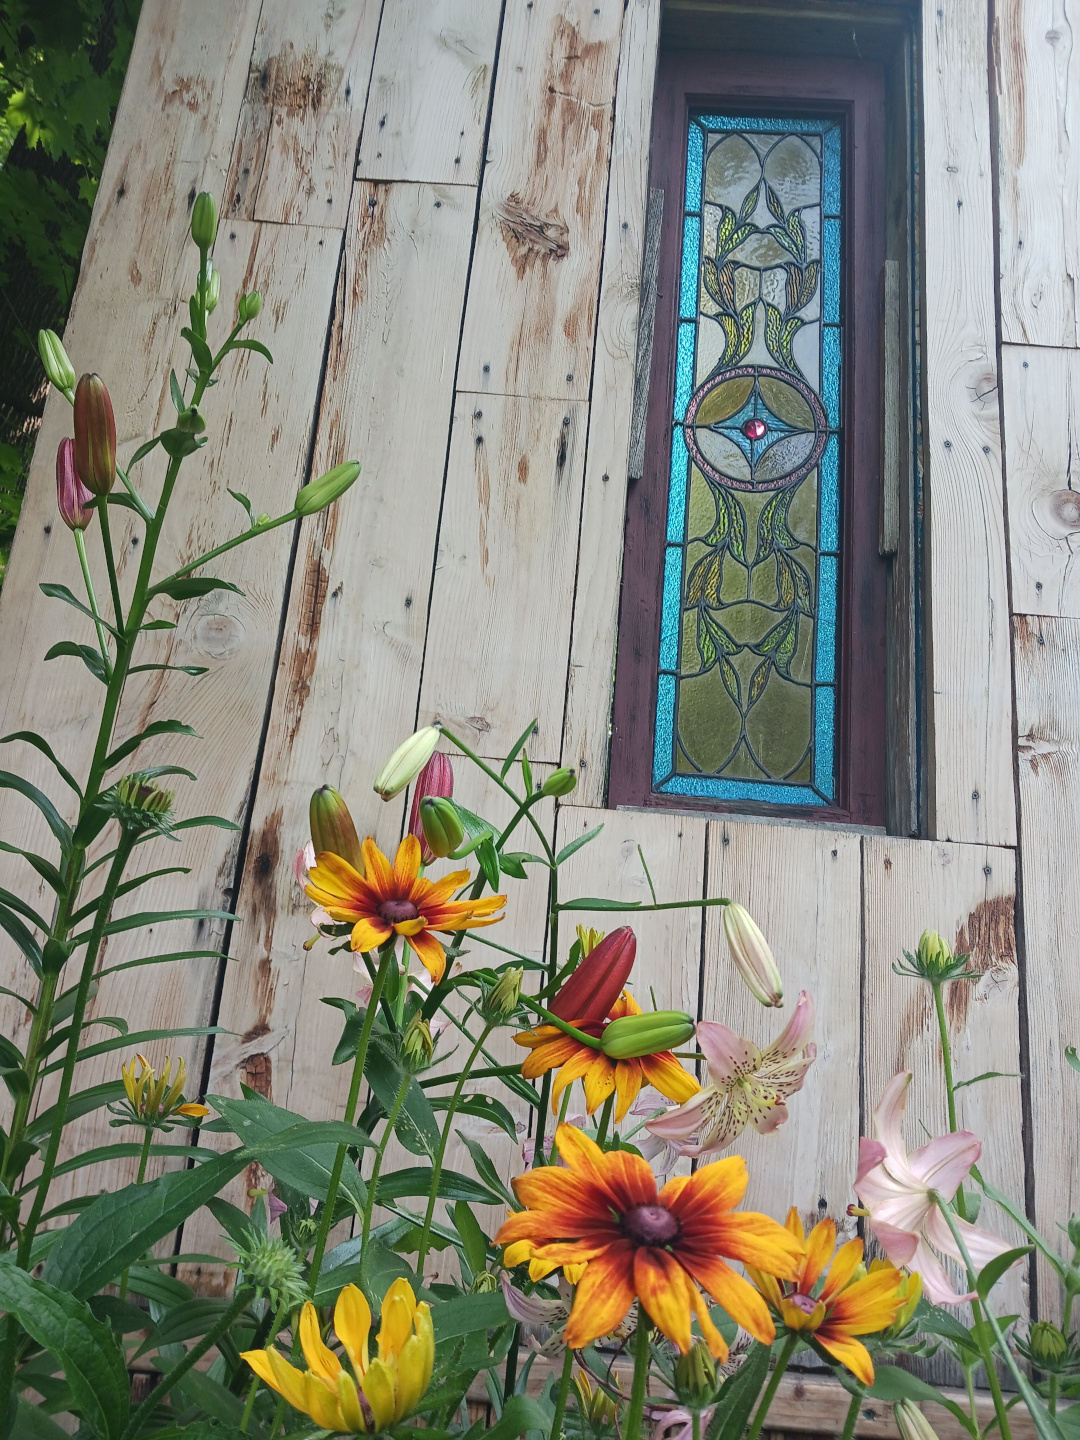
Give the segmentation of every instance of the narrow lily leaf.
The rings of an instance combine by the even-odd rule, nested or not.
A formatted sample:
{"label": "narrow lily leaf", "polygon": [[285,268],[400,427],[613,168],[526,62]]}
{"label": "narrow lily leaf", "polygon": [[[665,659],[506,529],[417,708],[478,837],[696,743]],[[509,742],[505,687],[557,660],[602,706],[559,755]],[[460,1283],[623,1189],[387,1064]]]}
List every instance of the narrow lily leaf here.
{"label": "narrow lily leaf", "polygon": [[160,436],[155,436],[154,438],[140,446],[133,454],[128,462],[127,466],[128,472],[136,464],[148,455],[157,447],[160,442]]}
{"label": "narrow lily leaf", "polygon": [[[74,1172],[95,1164],[127,1159],[137,1159],[143,1152],[142,1142],[133,1141],[98,1147],[81,1153],[57,1165],[54,1172],[56,1176]],[[163,1143],[150,1145],[149,1156],[167,1160],[194,1161],[202,1165],[213,1157],[214,1152],[184,1143],[172,1144]],[[23,1188],[27,1193],[36,1187],[36,1181],[32,1181]]]}
{"label": "narrow lily leaf", "polygon": [[[201,815],[177,822],[171,827],[174,833],[183,830],[207,826],[235,831],[239,831],[242,827],[235,822],[220,816],[210,815]],[[240,924],[240,917],[232,916],[236,922]]]}
{"label": "narrow lily leaf", "polygon": [[221,920],[227,922],[238,922],[238,918],[232,912],[220,910],[174,910],[170,911],[141,912],[111,920],[102,932],[107,936],[170,921],[190,919],[201,920]]}
{"label": "narrow lily leaf", "polygon": [[245,594],[240,588],[231,582],[213,577],[184,576],[161,582],[150,590],[151,596],[163,595],[178,601],[201,597],[217,590],[225,590],[241,595]]}
{"label": "narrow lily leaf", "polygon": [[[171,874],[190,874],[190,867],[175,866],[158,869],[138,876],[119,886],[116,892],[117,899],[139,888],[155,878]],[[97,900],[95,899],[79,909],[70,918],[71,925],[77,924],[96,912]]]}
{"label": "narrow lily leaf", "polygon": [[4,905],[33,922],[36,927],[47,933],[50,927],[46,921],[28,904],[12,892],[0,887],[0,905]]}
{"label": "narrow lily leaf", "polygon": [[[514,1141],[518,1139],[517,1122],[506,1106],[491,1096],[481,1093],[460,1096],[454,1110],[456,1114],[485,1120],[498,1127]],[[430,1099],[432,1111],[444,1111],[450,1108],[452,1097],[444,1096]]]}
{"label": "narrow lily leaf", "polygon": [[1021,1078],[1020,1072],[1008,1072],[988,1071],[966,1080],[959,1081],[954,1083],[954,1090],[977,1084],[989,1079],[998,1078]]}
{"label": "narrow lily leaf", "polygon": [[455,1226],[461,1239],[466,1259],[474,1275],[486,1270],[489,1241],[468,1203],[460,1200],[454,1207],[453,1216]]}
{"label": "narrow lily leaf", "polygon": [[468,1148],[479,1176],[500,1198],[502,1202],[516,1208],[518,1203],[505,1184],[482,1145],[466,1136],[462,1131],[456,1132]]}
{"label": "narrow lily leaf", "polygon": [[249,498],[241,492],[230,489],[227,490],[231,497],[241,505],[245,512],[250,526],[254,526],[256,522],[255,514]]}
{"label": "narrow lily leaf", "polygon": [[1075,1046],[1070,1046],[1065,1048],[1065,1057],[1070,1066],[1076,1071],[1080,1072],[1080,1057]]}
{"label": "narrow lily leaf", "polygon": [[24,923],[5,906],[0,905],[0,929],[4,930],[14,942],[39,977],[42,973],[42,960],[40,947],[31,932]]}
{"label": "narrow lily leaf", "polygon": [[173,671],[195,676],[208,673],[209,667],[189,665],[176,665],[161,663],[147,663],[130,667],[128,674],[133,674],[146,671]]}
{"label": "narrow lily leaf", "polygon": [[170,369],[170,391],[172,402],[178,414],[186,408],[182,390],[174,370]]}
{"label": "narrow lily leaf", "polygon": [[640,902],[629,902],[593,897],[579,897],[572,900],[560,903],[558,909],[565,911],[618,911],[640,909]]}
{"label": "narrow lily leaf", "polygon": [[107,677],[103,660],[101,654],[91,646],[69,641],[55,643],[42,658],[46,661],[56,658],[69,657],[80,659],[100,683],[107,684]]}
{"label": "narrow lily leaf", "polygon": [[560,850],[556,856],[556,865],[560,865],[567,859],[598,836],[604,826],[600,824],[586,832],[575,840],[569,843]]}
{"label": "narrow lily leaf", "polygon": [[60,599],[82,613],[90,619],[99,623],[116,638],[119,632],[101,616],[95,616],[92,611],[75,596],[68,586],[62,584],[50,582],[44,582],[38,586],[47,597]]}
{"label": "narrow lily leaf", "polygon": [[208,345],[188,327],[184,327],[181,331],[181,337],[187,341],[192,351],[192,355],[202,374],[209,374],[213,369],[213,357]]}
{"label": "narrow lily leaf", "polygon": [[[121,1049],[130,1049],[152,1040],[232,1033],[220,1027],[210,1026],[206,1027],[191,1027],[163,1028],[139,1031],[81,1048],[78,1055],[80,1061]],[[43,1076],[63,1069],[63,1061],[58,1061],[42,1069]]]}
{"label": "narrow lily leaf", "polygon": [[143,957],[108,967],[98,972],[99,978],[124,970],[156,964],[160,964],[192,959],[203,959],[226,960],[230,958],[226,952],[214,950],[185,950]]}
{"label": "narrow lily leaf", "polygon": [[63,819],[52,802],[40,789],[19,775],[5,771],[0,771],[0,788],[12,789],[28,798],[43,814],[53,834],[66,854],[72,843],[72,830]]}
{"label": "narrow lily leaf", "polygon": [[274,363],[272,355],[266,346],[257,341],[249,339],[241,339],[230,342],[226,349],[231,350],[241,349],[254,351],[267,360],[270,365]]}
{"label": "narrow lily leaf", "polygon": [[976,1289],[981,1299],[985,1301],[995,1283],[1015,1264],[1033,1251],[1034,1245],[1028,1245],[1010,1250],[988,1262],[976,1277]]}
{"label": "narrow lily leaf", "polygon": [[915,1401],[930,1402],[948,1409],[961,1423],[968,1432],[972,1433],[970,1419],[962,1408],[933,1386],[909,1373],[891,1365],[875,1365],[875,1382],[866,1392],[868,1396],[894,1403],[906,1398]]}
{"label": "narrow lily leaf", "polygon": [[537,728],[538,721],[534,719],[528,725],[519,737],[509,752],[500,769],[500,778],[505,778],[522,748]]}
{"label": "narrow lily leaf", "polygon": [[[66,1121],[71,1121],[106,1105],[123,1099],[125,1092],[123,1081],[116,1080],[90,1087],[71,1095],[66,1108]],[[39,1142],[48,1139],[57,1116],[57,1108],[53,1106],[43,1111],[30,1121],[24,1133],[29,1141]]]}
{"label": "narrow lily leaf", "polygon": [[[412,1196],[428,1196],[433,1170],[425,1166],[399,1169],[390,1174],[380,1175],[375,1199],[380,1203]],[[437,1193],[439,1197],[454,1200],[465,1200],[481,1204],[496,1205],[500,1203],[499,1196],[480,1183],[456,1172],[444,1169],[440,1176]]]}
{"label": "narrow lily leaf", "polygon": [[70,772],[58,759],[50,746],[44,738],[32,731],[17,731],[0,738],[0,744],[6,744],[21,740],[33,746],[48,758],[60,776],[81,798],[82,790]]}
{"label": "narrow lily leaf", "polygon": [[22,848],[0,839],[0,851],[20,855],[46,882],[55,893],[59,894],[64,887],[64,883],[59,871],[53,864],[42,857]]}
{"label": "narrow lily leaf", "polygon": [[114,767],[148,740],[160,735],[173,734],[201,738],[192,727],[176,720],[169,719],[153,722],[142,731],[123,742],[105,758],[105,768],[110,769]]}

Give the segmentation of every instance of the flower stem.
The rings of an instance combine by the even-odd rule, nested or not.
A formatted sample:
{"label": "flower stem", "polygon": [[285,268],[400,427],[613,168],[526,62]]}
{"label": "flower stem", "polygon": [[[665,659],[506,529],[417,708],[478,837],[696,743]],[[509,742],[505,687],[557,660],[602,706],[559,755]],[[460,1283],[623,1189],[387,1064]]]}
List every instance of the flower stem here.
{"label": "flower stem", "polygon": [[747,1436],[745,1440],[756,1440],[760,1433],[782,1378],[785,1372],[798,1340],[797,1334],[789,1334],[782,1347],[771,1376]]}
{"label": "flower stem", "polygon": [[639,1303],[637,1330],[635,1334],[634,1366],[631,1396],[623,1434],[623,1440],[641,1440],[642,1420],[650,1362],[650,1342],[651,1324],[643,1308]]}
{"label": "flower stem", "polygon": [[[553,986],[559,971],[558,952],[558,867],[553,865],[549,879],[549,956],[545,990]],[[533,1162],[533,1168],[545,1163],[545,1139],[548,1107],[552,1081],[552,1073],[549,1069],[543,1077],[537,1114]]]}
{"label": "flower stem", "polygon": [[[140,1186],[144,1182],[154,1131],[151,1127],[147,1126],[139,1163],[135,1184]],[[129,1279],[129,1270],[126,1266],[121,1277],[119,1289],[119,1300],[125,1300],[128,1291]]]}
{"label": "flower stem", "polygon": [[615,1097],[614,1093],[609,1095],[603,1106],[599,1123],[596,1142],[598,1146],[603,1146],[606,1140],[608,1127],[610,1123]]}
{"label": "flower stem", "polygon": [[965,1386],[967,1393],[970,1417],[975,1429],[976,1440],[982,1440],[982,1431],[979,1424],[974,1382],[974,1374],[975,1364],[964,1364],[964,1370]]}
{"label": "flower stem", "polygon": [[94,616],[94,623],[107,678],[111,672],[111,663],[105,631],[100,618],[100,613],[87,558],[84,533],[81,529],[73,531],[89,604]]}
{"label": "flower stem", "polygon": [[847,1413],[844,1428],[840,1440],[853,1440],[860,1407],[864,1397],[864,1388],[860,1385],[856,1392],[852,1394]]}
{"label": "flower stem", "polygon": [[[955,1133],[957,1129],[955,1092],[951,1056],[951,1049],[944,1007],[941,981],[931,981],[941,1044],[950,1133]],[[961,1218],[965,1218],[961,1195],[961,1202],[958,1207]]]}
{"label": "flower stem", "polygon": [[692,1433],[691,1440],[700,1440],[701,1428],[701,1413],[699,1409],[695,1408],[691,1414],[691,1419]]}
{"label": "flower stem", "polygon": [[122,605],[119,592],[118,582],[109,523],[107,502],[102,502],[99,507],[102,543],[106,561],[111,595],[114,611],[116,629],[121,630],[124,624]]}
{"label": "flower stem", "polygon": [[[354,1062],[352,1077],[345,1115],[345,1123],[352,1124],[355,1120],[368,1047],[385,979],[394,957],[394,942],[393,938],[381,948],[379,966],[373,985],[372,993],[365,1014]],[[347,1145],[338,1146],[309,1273],[309,1282],[312,1294],[316,1286],[328,1237],[347,1151]]]}
{"label": "flower stem", "polygon": [[386,1126],[378,1147],[371,1175],[368,1182],[368,1191],[363,1220],[361,1254],[366,1251],[369,1238],[377,1185],[386,1148],[393,1134],[395,1125],[412,1079],[411,1075],[406,1073],[387,1119]]}
{"label": "flower stem", "polygon": [[448,1108],[441,1135],[438,1151],[435,1158],[426,1211],[417,1254],[416,1273],[419,1283],[423,1284],[423,1266],[429,1248],[431,1228],[445,1154],[452,1124],[461,1095],[473,1063],[494,1026],[488,1022],[475,1044],[460,1074]]}
{"label": "flower stem", "polygon": [[554,1414],[550,1431],[551,1440],[561,1440],[562,1428],[570,1385],[574,1352],[567,1345],[565,1352],[563,1367],[556,1397]]}

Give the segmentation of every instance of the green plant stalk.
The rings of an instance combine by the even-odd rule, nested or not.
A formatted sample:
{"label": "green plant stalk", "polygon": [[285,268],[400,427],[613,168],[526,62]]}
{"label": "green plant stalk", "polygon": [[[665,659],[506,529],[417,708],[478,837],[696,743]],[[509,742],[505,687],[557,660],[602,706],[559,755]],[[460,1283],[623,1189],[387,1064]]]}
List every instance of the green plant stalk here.
{"label": "green plant stalk", "polygon": [[377,1150],[371,1174],[368,1183],[368,1190],[363,1219],[361,1255],[366,1249],[369,1238],[376,1191],[384,1155],[389,1141],[392,1137],[395,1125],[413,1077],[406,1073],[387,1119],[386,1125]]}
{"label": "green plant stalk", "polygon": [[[380,949],[380,961],[373,985],[372,994],[366,1010],[354,1062],[352,1078],[345,1113],[345,1122],[351,1124],[355,1122],[367,1051],[385,979],[394,957],[395,942],[393,937]],[[347,1145],[338,1146],[309,1273],[309,1283],[313,1294],[316,1286],[328,1237],[347,1151]]]}
{"label": "green plant stalk", "polygon": [[563,1422],[571,1380],[574,1352],[566,1346],[562,1371],[556,1396],[554,1413],[550,1433],[551,1440],[561,1440]]}
{"label": "green plant stalk", "polygon": [[853,1393],[849,1405],[842,1434],[839,1440],[853,1440],[855,1428],[859,1412],[865,1393],[864,1388],[860,1385],[857,1391]]}
{"label": "green plant stalk", "polygon": [[602,1049],[600,1040],[582,1031],[571,1024],[561,1019],[545,1008],[528,997],[520,996],[520,1003],[535,1012],[547,1023],[556,1027],[580,1043],[598,1051]]}
{"label": "green plant stalk", "polygon": [[[135,1184],[140,1186],[144,1182],[154,1131],[152,1127],[147,1126]],[[129,1269],[125,1268],[122,1274],[119,1289],[119,1298],[122,1300],[126,1299],[129,1283]]]}
{"label": "green plant stalk", "polygon": [[504,1380],[503,1395],[504,1405],[515,1392],[516,1388],[518,1360],[520,1343],[521,1329],[520,1323],[516,1323],[507,1353],[504,1370]]}
{"label": "green plant stalk", "polygon": [[975,1430],[976,1440],[982,1440],[982,1432],[978,1418],[977,1405],[974,1382],[974,1374],[975,1364],[964,1363],[963,1368],[970,1416]]}
{"label": "green plant stalk", "polygon": [[487,1037],[496,1026],[489,1022],[476,1042],[460,1074],[447,1111],[434,1164],[427,1205],[417,1254],[416,1273],[418,1279],[422,1284],[423,1266],[429,1248],[431,1228],[445,1154],[450,1135],[451,1127],[462,1092],[472,1066]]}
{"label": "green plant stalk", "polygon": [[598,1127],[596,1144],[602,1147],[606,1140],[616,1094],[612,1093],[604,1102]]}
{"label": "green plant stalk", "polygon": [[623,1433],[623,1440],[641,1440],[643,1411],[650,1363],[650,1340],[651,1324],[643,1308],[639,1303],[638,1322],[635,1334],[634,1365],[631,1395]]}
{"label": "green plant stalk", "polygon": [[[950,1044],[944,1006],[941,982],[931,981],[941,1044],[950,1132],[955,1133],[957,1129],[955,1094]],[[961,1188],[961,1198],[957,1208],[962,1218],[966,1219]]]}
{"label": "green plant stalk", "polygon": [[[451,745],[457,746],[465,756],[494,781],[499,788],[520,806],[522,797],[494,770],[488,765],[466,744],[456,735],[443,726],[441,731]],[[539,839],[549,863],[554,865],[554,853],[542,828],[529,807],[526,816]],[[504,831],[500,837],[500,845],[508,832]]]}
{"label": "green plant stalk", "polygon": [[798,1336],[792,1332],[785,1340],[745,1440],[756,1440],[760,1433],[798,1340]]}
{"label": "green plant stalk", "polygon": [[119,589],[108,514],[107,500],[99,505],[102,545],[106,561],[116,629],[120,632],[124,627],[123,609]]}
{"label": "green plant stalk", "polygon": [[299,513],[295,508],[285,514],[265,522],[251,526],[248,530],[217,546],[158,582],[154,589],[156,593],[174,581],[185,577],[204,564],[250,540],[280,526],[299,519]]}
{"label": "green plant stalk", "polygon": [[80,528],[73,532],[90,608],[93,612],[95,625],[99,646],[107,678],[111,671],[111,661],[105,631],[100,619],[100,614],[86,553],[84,533]]}
{"label": "green plant stalk", "polygon": [[[559,972],[558,955],[558,912],[558,868],[553,859],[549,880],[549,957],[544,989],[552,987]],[[543,1077],[537,1114],[533,1162],[533,1168],[544,1164],[547,1117],[552,1081],[552,1073],[549,1069]]]}
{"label": "green plant stalk", "polygon": [[131,1416],[128,1424],[120,1440],[133,1440],[139,1433],[143,1424],[160,1402],[193,1367],[201,1357],[209,1351],[227,1331],[253,1297],[254,1291],[249,1287],[243,1287],[234,1297],[232,1303],[209,1332],[187,1351],[183,1359],[163,1377],[162,1381],[139,1406]]}
{"label": "green plant stalk", "polygon": [[[1063,1309],[1062,1332],[1067,1338],[1070,1334],[1071,1313],[1075,1296],[1071,1288],[1066,1288],[1065,1300]],[[1055,1373],[1050,1376],[1049,1393],[1049,1412],[1056,1417],[1061,1375]],[[1080,1261],[1080,1247],[1075,1247],[1071,1264],[1075,1268]]]}

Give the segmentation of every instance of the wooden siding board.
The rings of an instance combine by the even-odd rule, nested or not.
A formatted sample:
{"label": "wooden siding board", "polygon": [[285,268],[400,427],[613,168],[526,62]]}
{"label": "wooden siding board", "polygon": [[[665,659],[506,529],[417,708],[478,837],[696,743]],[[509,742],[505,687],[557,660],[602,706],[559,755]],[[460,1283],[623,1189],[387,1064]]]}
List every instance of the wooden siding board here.
{"label": "wooden siding board", "polygon": [[1074,457],[1080,437],[1080,351],[1003,345],[1002,366],[1012,602],[1014,613],[1080,617],[1080,473],[1074,474]]}
{"label": "wooden siding board", "polygon": [[624,0],[507,0],[489,135],[473,273],[462,340],[459,383],[464,390],[483,393],[586,400],[589,393],[607,194],[613,106]]}
{"label": "wooden siding board", "polygon": [[586,410],[584,403],[458,393],[455,406],[421,694],[421,723],[438,718],[484,756],[506,755],[531,717],[538,718],[538,730],[530,746],[530,759],[559,763],[584,458]]}
{"label": "wooden siding board", "polygon": [[380,0],[327,0],[321,4],[291,0],[263,0],[244,102],[226,191],[225,214],[271,222],[344,228],[348,211],[355,155],[360,135],[382,5]]}
{"label": "wooden siding board", "polygon": [[588,443],[563,747],[564,761],[579,767],[578,804],[603,805],[605,793],[627,486],[627,463],[634,401],[641,272],[647,202],[649,143],[660,21],[660,0],[632,0],[625,15],[619,68]]}
{"label": "wooden siding board", "polygon": [[[1077,1177],[1080,1166],[1080,1102],[1075,1077],[1064,1061],[1064,1050],[1080,1037],[1080,993],[1075,958],[1080,917],[1075,874],[1076,819],[1080,813],[1080,621],[1075,617],[1017,616],[1013,620],[1018,739],[1018,777],[1022,841],[1020,856],[1022,882],[1025,982],[1029,998],[1028,1010],[1032,1165],[1036,1224],[1055,1249],[1070,1259],[1067,1238],[1058,1230],[1080,1206]],[[1060,1320],[1060,1287],[1048,1265],[1039,1262],[1039,1317]]]}
{"label": "wooden siding board", "polygon": [[1011,845],[1016,836],[1011,750],[1010,663],[997,371],[992,189],[985,2],[945,5],[925,0],[923,29],[925,337],[928,586],[931,756],[929,766],[931,827],[934,838]]}
{"label": "wooden siding board", "polygon": [[357,157],[357,179],[479,184],[484,135],[502,6],[501,0],[385,0],[363,135]]}
{"label": "wooden siding board", "polygon": [[854,1083],[860,1030],[858,979],[861,949],[860,884],[860,840],[856,833],[722,820],[709,823],[708,893],[744,903],[764,930],[784,980],[784,1009],[766,1009],[753,997],[733,965],[724,936],[721,911],[711,908],[707,919],[702,1019],[722,1022],[763,1049],[778,1037],[791,1015],[801,989],[809,992],[815,1004],[818,1054],[802,1089],[789,1101],[790,1120],[769,1136],[748,1128],[728,1153],[744,1154],[751,1176],[744,1207],[763,1211],[782,1221],[793,1204],[807,1225],[829,1215],[846,1238],[856,1229],[846,1212],[856,1168],[860,1117],[858,1085]]}
{"label": "wooden siding board", "polygon": [[[864,838],[864,867],[863,1077],[866,1113],[863,1133],[872,1134],[871,1114],[889,1080],[902,1069],[913,1072],[905,1120],[905,1135],[912,1150],[948,1129],[939,1035],[930,986],[892,973],[905,948],[913,952],[924,928],[937,929],[957,952],[968,952],[980,980],[954,982],[944,991],[955,1079],[965,1081],[992,1069],[1013,1076],[964,1088],[957,1096],[958,1124],[981,1137],[983,1148],[979,1166],[988,1181],[1023,1205],[1024,1159],[1019,1048],[1019,981],[1014,927],[1015,854],[1009,849],[870,836]],[[1010,1272],[994,1295],[998,1311],[1027,1313],[1027,1271],[1021,1266]],[[1022,1243],[1018,1230],[988,1204],[981,1221],[1014,1244]]]}
{"label": "wooden siding board", "polygon": [[995,6],[994,56],[997,90],[1000,196],[1001,320],[1003,340],[1012,343],[1076,348],[1080,343],[1080,317],[1077,312],[1077,285],[1080,280],[1080,221],[1075,200],[1080,186],[1080,151],[1074,139],[1080,107],[1080,61],[1073,38],[1080,20],[1075,0],[1003,0]]}

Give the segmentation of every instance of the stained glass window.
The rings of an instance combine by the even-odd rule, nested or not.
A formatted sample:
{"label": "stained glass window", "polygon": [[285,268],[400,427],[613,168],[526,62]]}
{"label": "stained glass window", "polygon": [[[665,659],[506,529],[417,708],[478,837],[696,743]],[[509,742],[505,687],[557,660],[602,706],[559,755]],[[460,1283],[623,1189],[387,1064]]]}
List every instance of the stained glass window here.
{"label": "stained glass window", "polygon": [[842,129],[835,119],[760,118],[692,112],[689,125],[679,299],[652,789],[677,796],[825,806],[836,802],[836,705],[841,475],[841,181]]}

